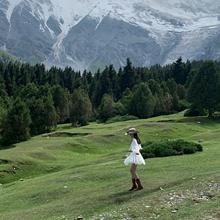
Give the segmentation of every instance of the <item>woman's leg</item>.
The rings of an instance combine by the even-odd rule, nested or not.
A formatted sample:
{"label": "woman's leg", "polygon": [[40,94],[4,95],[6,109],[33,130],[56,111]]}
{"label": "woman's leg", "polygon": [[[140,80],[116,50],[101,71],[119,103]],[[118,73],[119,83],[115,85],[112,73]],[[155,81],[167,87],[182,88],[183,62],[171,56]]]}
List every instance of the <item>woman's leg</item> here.
{"label": "woman's leg", "polygon": [[132,164],[130,168],[130,171],[132,179],[133,179],[137,178],[135,176],[135,170],[134,165],[136,164]]}
{"label": "woman's leg", "polygon": [[137,172],[136,174],[137,166],[136,164],[132,164],[130,170],[132,178],[133,178],[137,179],[138,177]]}
{"label": "woman's leg", "polygon": [[131,191],[135,189],[136,190],[142,190],[143,188],[143,187],[139,178],[136,172],[137,168],[137,165],[136,164],[132,164],[130,170],[132,178],[133,185],[131,189],[128,191]]}
{"label": "woman's leg", "polygon": [[135,163],[134,167],[135,179],[138,179],[137,170],[137,165]]}
{"label": "woman's leg", "polygon": [[135,169],[135,176],[136,182],[138,186],[136,190],[142,190],[143,188],[142,183],[141,185],[141,181],[139,177],[136,172],[137,166],[136,164]]}
{"label": "woman's leg", "polygon": [[132,185],[131,189],[128,190],[131,191],[135,189],[137,189],[138,185],[137,187],[136,179],[136,175],[135,171],[136,169],[135,164],[132,164],[130,168],[131,178],[132,176]]}

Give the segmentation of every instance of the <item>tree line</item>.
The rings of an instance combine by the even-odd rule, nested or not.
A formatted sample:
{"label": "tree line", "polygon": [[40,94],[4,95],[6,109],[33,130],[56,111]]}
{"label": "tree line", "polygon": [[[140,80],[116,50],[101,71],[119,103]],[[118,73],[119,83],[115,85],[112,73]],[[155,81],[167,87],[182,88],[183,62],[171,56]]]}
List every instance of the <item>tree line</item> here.
{"label": "tree line", "polygon": [[42,64],[31,65],[27,63],[13,62],[0,62],[0,124],[1,142],[5,145],[16,143],[20,141],[27,140],[30,136],[40,134],[51,131],[59,123],[72,123],[73,126],[81,126],[85,125],[90,121],[96,121],[105,122],[111,118],[118,116],[127,116],[131,115],[140,118],[144,118],[177,112],[188,108],[187,115],[195,115],[208,114],[209,118],[219,109],[220,99],[220,82],[219,78],[220,74],[220,63],[216,61],[191,61],[183,62],[180,57],[176,62],[165,66],[156,65],[151,67],[134,67],[129,59],[124,67],[116,70],[113,65],[106,66],[104,70],[98,70],[94,73],[85,70],[84,72],[75,71],[70,66],[63,69],[56,67],[48,69]]}

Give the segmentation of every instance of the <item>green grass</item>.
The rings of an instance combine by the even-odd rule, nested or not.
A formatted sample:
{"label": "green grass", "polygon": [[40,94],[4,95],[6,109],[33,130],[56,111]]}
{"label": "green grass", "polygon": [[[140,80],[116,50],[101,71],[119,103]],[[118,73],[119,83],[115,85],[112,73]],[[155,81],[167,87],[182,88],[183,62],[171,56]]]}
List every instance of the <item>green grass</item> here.
{"label": "green grass", "polygon": [[[198,118],[183,118],[183,113],[173,115],[164,116],[143,120],[138,120],[105,124],[92,123],[84,128],[73,128],[69,125],[60,125],[55,134],[34,137],[29,141],[18,144],[13,148],[0,151],[0,159],[9,161],[0,165],[0,220],[35,220],[47,219],[51,220],[72,219],[82,216],[86,219],[191,219],[220,219],[220,211],[220,123],[212,121],[202,117]],[[166,139],[183,139],[196,142],[200,141],[204,147],[204,151],[197,154],[173,157],[147,159],[145,166],[137,167],[144,186],[144,190],[132,193],[127,191],[130,186],[130,180],[129,167],[123,166],[123,159],[129,147],[130,140],[124,133],[128,127],[136,127],[140,130],[142,142]]]}

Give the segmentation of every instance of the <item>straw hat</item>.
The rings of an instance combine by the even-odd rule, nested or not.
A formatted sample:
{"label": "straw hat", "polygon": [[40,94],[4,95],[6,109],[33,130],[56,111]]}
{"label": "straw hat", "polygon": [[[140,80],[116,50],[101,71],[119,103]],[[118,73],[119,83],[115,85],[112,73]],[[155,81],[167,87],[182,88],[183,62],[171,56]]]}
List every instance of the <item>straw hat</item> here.
{"label": "straw hat", "polygon": [[127,130],[129,131],[126,132],[127,136],[129,134],[136,134],[140,132],[135,128],[131,128]]}

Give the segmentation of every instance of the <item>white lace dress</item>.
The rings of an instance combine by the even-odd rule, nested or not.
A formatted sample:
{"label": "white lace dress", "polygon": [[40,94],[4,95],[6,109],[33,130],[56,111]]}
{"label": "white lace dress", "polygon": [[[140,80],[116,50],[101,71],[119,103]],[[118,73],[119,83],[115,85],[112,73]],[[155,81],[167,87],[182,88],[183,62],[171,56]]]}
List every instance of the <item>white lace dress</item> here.
{"label": "white lace dress", "polygon": [[124,159],[124,164],[127,165],[132,164],[136,164],[141,165],[141,164],[145,165],[145,161],[140,152],[140,149],[142,149],[141,145],[137,143],[137,141],[134,137],[133,139],[130,146],[130,150],[131,152],[125,160]]}

